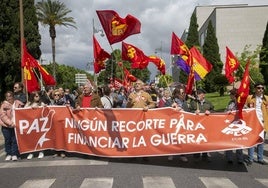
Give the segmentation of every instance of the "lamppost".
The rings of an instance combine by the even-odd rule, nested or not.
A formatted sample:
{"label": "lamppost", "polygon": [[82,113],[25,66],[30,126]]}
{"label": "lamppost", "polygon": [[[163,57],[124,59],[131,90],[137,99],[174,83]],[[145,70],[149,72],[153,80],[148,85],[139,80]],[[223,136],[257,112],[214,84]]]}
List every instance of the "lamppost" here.
{"label": "lamppost", "polygon": [[94,23],[94,17],[92,20],[93,31],[93,35],[100,32],[101,33],[100,36],[103,37],[105,36],[104,31],[101,29],[99,29],[95,28]]}
{"label": "lamppost", "polygon": [[[95,28],[94,22],[94,18],[93,17],[92,22],[93,35],[96,34],[100,32],[100,36],[103,37],[105,36],[104,31],[101,29],[99,29]],[[97,87],[97,78],[95,74],[94,67],[94,58],[93,59],[92,64],[93,64],[94,78],[94,82]],[[93,58],[94,56],[94,55],[93,53]]]}

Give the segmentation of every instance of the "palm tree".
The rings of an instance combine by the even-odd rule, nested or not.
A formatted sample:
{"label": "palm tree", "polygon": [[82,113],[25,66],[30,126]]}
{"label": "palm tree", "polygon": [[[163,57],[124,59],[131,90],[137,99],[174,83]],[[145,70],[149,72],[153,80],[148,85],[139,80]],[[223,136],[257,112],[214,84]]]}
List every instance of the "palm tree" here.
{"label": "palm tree", "polygon": [[68,9],[64,3],[58,1],[48,0],[46,1],[42,0],[36,4],[36,9],[38,21],[44,26],[48,25],[49,27],[49,31],[51,39],[52,45],[52,50],[53,70],[53,75],[56,81],[56,72],[55,51],[55,45],[56,31],[55,26],[57,25],[61,26],[62,25],[66,27],[70,26],[76,28],[74,18],[72,17],[67,17],[67,14],[71,12],[72,11]]}

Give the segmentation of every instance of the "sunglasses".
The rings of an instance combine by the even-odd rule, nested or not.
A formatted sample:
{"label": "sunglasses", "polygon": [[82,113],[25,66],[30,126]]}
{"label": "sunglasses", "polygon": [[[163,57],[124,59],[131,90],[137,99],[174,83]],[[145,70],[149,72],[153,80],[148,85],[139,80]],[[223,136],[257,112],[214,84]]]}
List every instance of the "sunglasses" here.
{"label": "sunglasses", "polygon": [[60,94],[54,94],[54,96],[60,96]]}
{"label": "sunglasses", "polygon": [[257,87],[258,90],[264,90],[264,87]]}

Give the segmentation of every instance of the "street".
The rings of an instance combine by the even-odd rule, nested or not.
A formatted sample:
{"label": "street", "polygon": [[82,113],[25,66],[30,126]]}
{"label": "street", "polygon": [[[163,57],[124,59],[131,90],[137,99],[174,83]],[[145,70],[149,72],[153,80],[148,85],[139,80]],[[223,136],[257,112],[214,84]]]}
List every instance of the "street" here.
{"label": "street", "polygon": [[[27,160],[25,154],[18,162],[8,162],[4,161],[5,155],[3,144],[0,147],[0,187],[7,187],[11,188],[20,187],[39,187],[37,188],[48,187],[54,188],[63,187],[73,187],[116,188],[152,188],[201,187],[268,187],[268,165],[263,165],[255,163],[249,166],[245,164],[237,164],[235,160],[233,164],[228,164],[224,157],[224,152],[215,152],[211,153],[211,162],[201,160],[197,162],[193,159],[192,155],[188,155],[189,163],[181,162],[177,156],[171,161],[167,161],[167,156],[161,157],[151,157],[147,162],[141,158],[133,159],[109,159],[68,153],[66,158],[52,158],[52,151],[46,151],[44,159],[37,159],[36,157],[31,160]],[[268,162],[268,149],[267,145],[268,141],[266,138],[265,153],[265,161]],[[246,150],[244,150],[244,155],[246,154]]]}

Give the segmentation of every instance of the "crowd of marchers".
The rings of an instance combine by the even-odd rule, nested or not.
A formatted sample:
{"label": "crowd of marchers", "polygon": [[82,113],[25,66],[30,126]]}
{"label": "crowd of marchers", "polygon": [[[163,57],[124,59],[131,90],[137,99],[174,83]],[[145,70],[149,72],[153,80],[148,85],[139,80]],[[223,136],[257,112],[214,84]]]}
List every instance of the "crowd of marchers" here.
{"label": "crowd of marchers", "polygon": [[[4,138],[4,143],[6,155],[5,161],[16,161],[21,157],[19,152],[14,129],[16,127],[12,111],[16,108],[21,108],[28,107],[37,108],[49,105],[64,105],[76,110],[83,108],[103,108],[107,109],[118,108],[141,108],[145,112],[152,108],[171,107],[178,111],[185,111],[194,113],[198,116],[200,113],[208,115],[214,112],[214,105],[205,97],[206,93],[202,88],[196,89],[191,96],[186,94],[184,85],[178,85],[173,88],[158,88],[155,83],[145,84],[141,80],[137,80],[131,87],[127,89],[123,87],[116,89],[110,85],[106,85],[102,87],[93,87],[90,81],[72,91],[68,88],[60,88],[48,87],[41,91],[36,91],[26,95],[24,91],[24,85],[19,82],[14,83],[13,91],[5,91],[5,100],[1,102],[0,115],[0,122],[2,131]],[[255,108],[259,120],[264,127],[268,127],[268,96],[264,95],[264,83],[256,83],[254,86],[254,93],[249,95],[245,104],[245,108]],[[255,147],[249,148],[247,153],[243,153],[242,148],[235,151],[235,158],[232,151],[226,151],[225,156],[228,164],[233,164],[235,160],[239,164],[245,164],[250,165],[254,162],[266,165],[267,163],[264,159],[264,142]],[[229,90],[230,100],[226,107],[226,113],[232,113],[237,110],[237,89]],[[209,162],[212,160],[210,153],[197,153],[193,155],[193,161],[203,160]],[[187,163],[189,159],[189,155],[182,155],[178,156],[168,156],[167,160],[171,161],[177,159]],[[44,158],[44,151],[30,153],[25,157],[30,161],[36,154],[39,159]],[[54,151],[53,157],[66,157],[68,153],[64,151]],[[255,150],[258,157],[254,158]],[[267,130],[264,130],[264,139]],[[149,158],[143,158],[145,161]]]}

